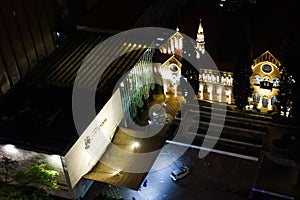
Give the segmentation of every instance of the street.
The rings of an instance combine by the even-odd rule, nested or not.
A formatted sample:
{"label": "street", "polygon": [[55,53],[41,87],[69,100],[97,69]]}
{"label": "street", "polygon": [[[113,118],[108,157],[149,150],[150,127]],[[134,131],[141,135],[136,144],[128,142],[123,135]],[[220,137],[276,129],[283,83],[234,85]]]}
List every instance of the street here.
{"label": "street", "polygon": [[[138,191],[131,190],[114,186],[99,182],[94,182],[88,193],[84,199],[89,200],[93,199],[95,195],[101,191],[102,192],[116,198],[122,198],[126,200],[131,200],[133,196],[137,200],[164,200],[168,199],[173,200],[185,199],[196,200],[200,199],[217,200],[238,200],[247,199],[248,192],[255,180],[257,167],[259,163],[254,161],[244,160],[219,154],[211,153],[203,159],[198,159],[198,150],[194,149],[189,149],[177,160],[176,160],[170,165],[162,169],[155,171],[150,171],[146,178],[148,182],[147,187],[141,185],[141,189]],[[192,170],[191,174],[176,182],[173,182],[169,176],[171,171],[182,165],[188,165]],[[167,156],[172,157],[172,155],[158,155],[161,156]]]}

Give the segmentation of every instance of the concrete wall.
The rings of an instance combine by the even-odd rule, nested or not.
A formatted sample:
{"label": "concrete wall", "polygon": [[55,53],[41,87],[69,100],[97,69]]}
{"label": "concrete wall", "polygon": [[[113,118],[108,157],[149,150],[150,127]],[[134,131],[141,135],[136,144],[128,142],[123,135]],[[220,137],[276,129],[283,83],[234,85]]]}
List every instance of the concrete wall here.
{"label": "concrete wall", "polygon": [[90,124],[77,141],[65,156],[64,159],[66,164],[71,186],[73,189],[82,177],[92,169],[101,157],[110,143],[114,134],[116,129],[123,117],[123,111],[121,101],[120,91],[118,89],[111,98],[105,105],[96,117]]}

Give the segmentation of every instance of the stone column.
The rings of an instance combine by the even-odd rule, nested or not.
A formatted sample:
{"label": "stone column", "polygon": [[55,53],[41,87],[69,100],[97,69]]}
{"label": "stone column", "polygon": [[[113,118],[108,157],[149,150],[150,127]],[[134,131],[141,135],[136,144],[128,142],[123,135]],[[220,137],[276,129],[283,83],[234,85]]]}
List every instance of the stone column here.
{"label": "stone column", "polygon": [[260,97],[259,102],[257,108],[260,109],[262,108],[262,97]]}
{"label": "stone column", "polygon": [[200,83],[199,86],[200,96],[200,100],[203,100],[203,84]]}
{"label": "stone column", "polygon": [[270,97],[268,100],[268,110],[272,110],[272,106],[271,99]]}
{"label": "stone column", "polygon": [[218,90],[219,100],[218,98],[219,102],[222,102],[222,91],[223,93],[222,88],[218,88]]}
{"label": "stone column", "polygon": [[208,88],[209,96],[209,100],[212,101],[212,85],[209,85]]}
{"label": "stone column", "polygon": [[174,96],[177,97],[177,90],[178,84],[177,84],[173,86],[174,88]]}

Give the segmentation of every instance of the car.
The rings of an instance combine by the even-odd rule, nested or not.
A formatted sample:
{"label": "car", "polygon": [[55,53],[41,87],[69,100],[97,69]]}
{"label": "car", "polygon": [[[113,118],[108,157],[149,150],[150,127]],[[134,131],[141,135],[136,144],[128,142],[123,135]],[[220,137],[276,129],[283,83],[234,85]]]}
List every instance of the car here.
{"label": "car", "polygon": [[171,172],[170,176],[173,181],[177,181],[177,180],[181,179],[186,176],[190,173],[191,173],[191,172],[190,168],[186,166],[181,166],[183,167],[180,167],[176,169]]}

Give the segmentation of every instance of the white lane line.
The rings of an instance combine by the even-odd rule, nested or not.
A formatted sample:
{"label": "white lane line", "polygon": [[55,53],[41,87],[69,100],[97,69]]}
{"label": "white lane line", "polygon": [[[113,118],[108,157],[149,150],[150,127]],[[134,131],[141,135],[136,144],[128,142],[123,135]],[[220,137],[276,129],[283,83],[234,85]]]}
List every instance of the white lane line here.
{"label": "white lane line", "polygon": [[261,148],[264,146],[262,145],[261,145],[245,142],[229,139],[225,138],[221,138],[220,136],[220,138],[208,135],[196,133],[189,131],[187,133],[192,135],[195,136],[200,136],[206,138],[212,139],[214,140],[218,140],[222,141],[227,142],[238,144],[254,147]]}
{"label": "white lane line", "polygon": [[235,153],[229,152],[224,151],[215,149],[207,148],[194,145],[182,143],[168,140],[167,139],[166,143],[182,146],[183,146],[196,149],[207,151],[224,155],[226,155],[239,158],[245,159],[247,160],[258,161],[258,158],[256,157],[244,155]]}
{"label": "white lane line", "polygon": [[234,130],[242,131],[247,132],[254,133],[262,135],[266,135],[266,132],[260,131],[249,129],[237,127],[235,127],[228,125],[222,125],[214,123],[201,121],[193,120],[191,121],[194,123],[198,123],[206,125],[218,127],[231,129]]}

